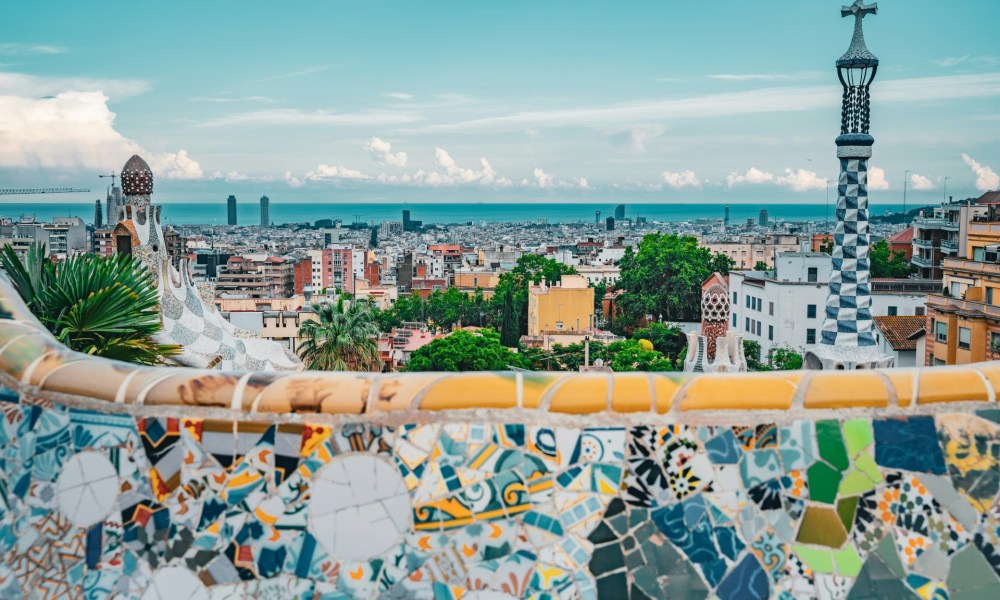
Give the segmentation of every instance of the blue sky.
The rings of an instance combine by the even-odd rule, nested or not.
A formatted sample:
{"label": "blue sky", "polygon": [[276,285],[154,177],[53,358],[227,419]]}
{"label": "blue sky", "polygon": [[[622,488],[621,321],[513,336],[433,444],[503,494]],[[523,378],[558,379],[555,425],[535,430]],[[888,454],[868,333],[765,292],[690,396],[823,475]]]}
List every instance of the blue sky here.
{"label": "blue sky", "polygon": [[[135,151],[155,167],[159,201],[213,199],[234,193],[250,202],[264,192],[275,201],[449,201],[812,202],[825,198],[825,179],[837,177],[833,139],[839,131],[839,89],[833,64],[849,45],[853,19],[840,19],[840,1],[774,2],[723,0],[708,2],[288,2],[76,2],[9,2],[0,25],[0,180],[11,185],[69,185],[99,188],[96,173],[118,168]],[[949,194],[964,198],[996,186],[1000,162],[1000,46],[996,36],[1000,1],[881,0],[878,15],[865,20],[868,45],[883,61],[873,90],[874,202],[901,200],[904,171],[909,170],[910,203],[941,199],[946,176]],[[92,194],[46,197],[51,201],[90,200]]]}

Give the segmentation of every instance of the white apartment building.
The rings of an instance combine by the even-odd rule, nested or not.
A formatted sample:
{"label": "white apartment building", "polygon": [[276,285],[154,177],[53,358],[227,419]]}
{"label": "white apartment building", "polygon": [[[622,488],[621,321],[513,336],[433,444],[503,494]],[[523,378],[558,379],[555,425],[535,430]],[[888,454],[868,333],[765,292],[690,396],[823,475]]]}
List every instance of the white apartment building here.
{"label": "white apartment building", "polygon": [[575,267],[576,271],[582,276],[586,278],[589,284],[596,285],[602,282],[609,285],[616,283],[620,277],[620,268],[614,264],[594,264],[590,265],[579,265]]}
{"label": "white apartment building", "polygon": [[[808,350],[819,343],[828,291],[828,284],[832,268],[830,255],[803,251],[777,254],[775,270],[769,271],[732,271],[729,276],[729,287],[731,298],[731,326],[748,340],[758,341],[763,357],[775,346],[788,346],[799,351]],[[904,279],[885,279],[872,281],[872,316],[903,315],[924,315],[927,292],[940,288],[940,282],[934,282]]]}

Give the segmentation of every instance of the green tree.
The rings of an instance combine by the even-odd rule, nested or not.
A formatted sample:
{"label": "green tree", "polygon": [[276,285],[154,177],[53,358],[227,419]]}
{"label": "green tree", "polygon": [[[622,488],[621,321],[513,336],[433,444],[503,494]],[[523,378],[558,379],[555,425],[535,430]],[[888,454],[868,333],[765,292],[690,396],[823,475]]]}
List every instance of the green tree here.
{"label": "green tree", "polygon": [[15,289],[35,316],[58,340],[71,349],[88,354],[144,365],[162,364],[181,350],[176,346],[160,344],[152,338],[161,329],[156,284],[142,263],[132,256],[117,254],[111,257],[78,254],[56,264],[46,259],[44,243],[29,246],[23,261],[10,245],[5,245],[0,253],[0,262]]}
{"label": "green tree", "polygon": [[500,301],[501,310],[500,323],[500,335],[501,343],[507,347],[516,347],[519,343],[521,333],[519,308],[516,303],[515,292],[512,286],[505,286],[501,294]]}
{"label": "green tree", "polygon": [[744,354],[746,359],[748,371],[766,371],[770,370],[767,364],[761,361],[761,347],[758,341],[744,339],[743,343],[744,349]]}
{"label": "green tree", "polygon": [[820,251],[827,254],[832,254],[834,246],[834,239],[828,239],[822,243],[820,247]]}
{"label": "green tree", "polygon": [[787,346],[773,347],[769,354],[769,359],[770,367],[775,370],[797,370],[802,368],[803,362],[803,358],[800,353]]}
{"label": "green tree", "polygon": [[674,371],[672,361],[661,353],[655,350],[650,350],[641,346],[638,340],[624,340],[615,342],[607,346],[607,353],[610,360],[607,364],[616,372],[643,371]]}
{"label": "green tree", "polygon": [[753,270],[756,271],[769,271],[770,267],[763,261],[757,261],[755,265]]}
{"label": "green tree", "polygon": [[904,250],[892,252],[886,240],[881,240],[871,247],[869,253],[869,261],[872,277],[879,278],[906,278],[916,269],[906,258]]}
{"label": "green tree", "polygon": [[500,343],[500,336],[493,330],[486,329],[476,332],[458,330],[443,338],[437,339],[414,352],[406,367],[406,371],[497,371],[506,370],[511,367],[528,367],[527,362],[519,355]]}
{"label": "green tree", "polygon": [[611,315],[603,315],[603,299],[609,288],[608,284],[602,281],[590,286],[594,288],[594,314],[601,316],[610,323],[611,319]]}
{"label": "green tree", "polygon": [[680,329],[673,325],[653,322],[642,328],[635,329],[632,338],[636,340],[646,339],[651,342],[655,350],[672,360],[676,360],[687,344],[687,339]]}
{"label": "green tree", "polygon": [[355,300],[348,305],[341,296],[335,303],[328,302],[312,304],[318,319],[302,323],[299,334],[302,339],[298,353],[309,369],[336,371],[378,371],[382,365],[378,352],[377,340],[379,332],[369,303]]}
{"label": "green tree", "polygon": [[642,241],[637,252],[627,251],[620,262],[621,272],[618,288],[625,290],[619,301],[623,311],[633,323],[640,323],[648,315],[652,315],[653,320],[674,321],[696,321],[700,319],[701,285],[713,272],[728,273],[734,262],[723,254],[714,254],[707,249],[699,246],[695,237],[668,234],[648,234]]}
{"label": "green tree", "polygon": [[510,300],[518,319],[518,338],[527,333],[527,320],[528,289],[530,285],[538,285],[544,282],[553,284],[561,280],[563,275],[575,274],[576,270],[572,267],[538,255],[527,254],[520,257],[512,271],[503,274],[499,277],[494,297],[494,313],[500,317],[498,325],[504,333],[505,342],[510,340],[511,334],[505,332],[504,323],[512,320],[505,321],[503,316],[504,304],[508,288],[511,294]]}

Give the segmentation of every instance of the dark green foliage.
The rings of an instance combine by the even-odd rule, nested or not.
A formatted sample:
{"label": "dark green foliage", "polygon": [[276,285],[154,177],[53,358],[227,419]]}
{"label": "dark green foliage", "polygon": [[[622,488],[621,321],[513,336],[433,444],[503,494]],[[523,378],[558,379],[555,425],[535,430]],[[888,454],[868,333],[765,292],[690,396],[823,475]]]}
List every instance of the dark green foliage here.
{"label": "dark green foliage", "polygon": [[23,261],[8,244],[0,252],[0,261],[12,284],[34,315],[67,347],[80,352],[138,364],[151,365],[160,364],[180,351],[176,346],[157,343],[152,338],[161,328],[158,306],[158,293],[153,279],[139,260],[133,257],[119,254],[112,257],[77,255],[56,264],[46,259],[43,244],[30,245]]}
{"label": "dark green foliage", "polygon": [[660,323],[651,323],[646,326],[635,330],[632,337],[636,340],[647,339],[653,344],[654,349],[672,360],[676,360],[687,345],[687,339],[680,329],[672,325]]}
{"label": "dark green foliage", "polygon": [[379,334],[369,303],[360,301],[347,303],[342,296],[336,303],[322,303],[312,304],[318,319],[304,322],[300,328],[301,343],[298,352],[309,369],[336,371],[378,371],[382,365],[378,352],[377,338]]}
{"label": "dark green foliage", "polygon": [[904,251],[891,252],[889,245],[886,240],[881,240],[872,246],[869,253],[869,261],[872,278],[907,278],[916,268],[906,259]]}
{"label": "dark green foliage", "polygon": [[759,342],[745,339],[743,342],[744,350],[744,354],[746,359],[748,371],[762,371],[769,370],[768,366],[765,363],[761,362],[761,348]]}
{"label": "dark green foliage", "polygon": [[640,323],[650,315],[652,320],[676,322],[700,320],[701,285],[713,272],[728,273],[734,262],[730,258],[721,254],[714,254],[706,248],[699,247],[695,237],[668,234],[651,234],[644,237],[636,253],[628,247],[620,263],[621,275],[618,286],[626,292],[620,297],[620,303],[627,320],[633,323]]}
{"label": "dark green foliage", "polygon": [[756,271],[768,271],[771,269],[770,268],[765,262],[761,261],[757,261],[755,265],[753,270]]}
{"label": "dark green foliage", "polygon": [[456,331],[415,351],[406,367],[406,371],[500,371],[507,370],[511,367],[523,367],[528,366],[523,357],[501,344],[499,334],[492,330],[487,329],[476,332],[462,330]]}
{"label": "dark green foliage", "polygon": [[[643,348],[638,340],[623,340],[607,344],[596,342],[590,342],[590,364],[594,365],[596,360],[600,359],[615,372],[642,371],[674,371],[674,362],[658,351]],[[573,372],[578,371],[585,362],[585,351],[584,344],[578,343],[565,346],[556,344],[550,352],[539,349],[528,349],[522,352],[533,370],[568,371]]]}

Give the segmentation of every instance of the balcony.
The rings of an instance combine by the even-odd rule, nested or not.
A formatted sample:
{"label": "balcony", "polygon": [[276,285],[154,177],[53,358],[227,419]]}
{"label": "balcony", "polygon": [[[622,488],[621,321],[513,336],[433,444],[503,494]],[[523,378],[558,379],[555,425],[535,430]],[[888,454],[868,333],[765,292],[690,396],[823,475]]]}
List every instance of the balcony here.
{"label": "balcony", "polygon": [[959,242],[952,240],[941,240],[940,244],[940,248],[942,252],[950,253],[954,253],[958,251]]}
{"label": "balcony", "polygon": [[933,268],[935,265],[933,260],[929,258],[925,258],[918,255],[914,255],[911,260],[912,264],[922,267],[929,268]]}
{"label": "balcony", "polygon": [[[926,506],[953,506],[972,480],[939,476],[964,459],[960,451],[972,441],[990,449],[1000,442],[995,423],[975,416],[995,409],[1000,363],[871,371],[735,373],[571,373],[525,372],[433,373],[233,372],[136,366],[68,351],[41,326],[5,281],[0,280],[0,456],[0,487],[4,493],[1,597],[32,597],[36,586],[66,586],[58,597],[82,597],[84,589],[151,590],[159,597],[290,597],[327,589],[337,597],[481,597],[623,597],[616,577],[643,582],[646,597],[666,598],[681,588],[649,574],[681,572],[689,589],[728,598],[767,597],[772,589],[768,573],[749,549],[761,538],[798,564],[835,564],[869,577],[845,526],[881,515],[836,511],[849,500],[896,494],[914,478],[936,482],[919,491],[922,504],[901,501],[892,507],[891,523],[926,520]],[[971,538],[956,518],[935,519],[941,540]],[[809,597],[819,576],[781,573],[783,583]],[[1000,583],[985,564],[976,574],[984,598],[995,596]],[[767,513],[802,521],[800,527],[764,527],[759,506],[766,504]],[[546,555],[562,557],[554,575],[537,576]],[[664,476],[662,462],[681,466],[679,479]],[[997,466],[987,458],[974,466],[989,475]],[[982,527],[979,513],[964,505],[972,525]],[[802,503],[803,476],[816,482]],[[947,569],[952,559],[942,551],[932,557]],[[846,597],[854,576],[837,583]],[[122,552],[133,567],[120,569]],[[109,539],[120,551],[102,551]],[[786,508],[783,495],[800,499]]]}
{"label": "balcony", "polygon": [[950,223],[949,219],[933,217],[924,217],[922,218],[917,218],[912,221],[914,227],[921,230],[941,230],[945,229],[946,224]]}
{"label": "balcony", "polygon": [[970,274],[992,276],[1000,279],[1000,264],[993,262],[976,261],[965,259],[961,259],[945,258],[942,262],[941,267],[948,270]]}
{"label": "balcony", "polygon": [[927,239],[913,238],[913,246],[924,249],[934,249],[938,247],[934,239]]}

